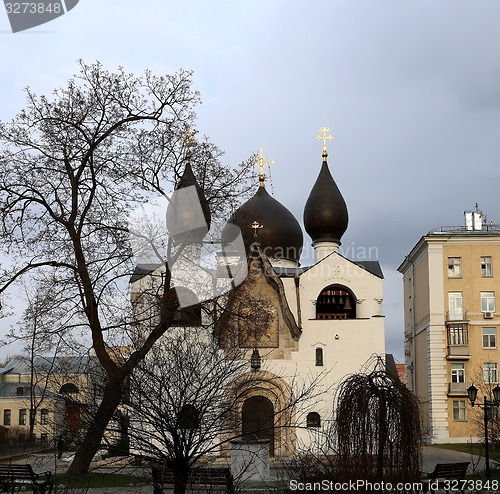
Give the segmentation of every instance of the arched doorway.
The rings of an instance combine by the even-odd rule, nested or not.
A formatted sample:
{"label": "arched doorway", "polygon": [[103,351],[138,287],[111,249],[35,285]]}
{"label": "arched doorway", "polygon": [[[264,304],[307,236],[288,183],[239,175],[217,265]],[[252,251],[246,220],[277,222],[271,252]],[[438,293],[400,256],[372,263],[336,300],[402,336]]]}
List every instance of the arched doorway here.
{"label": "arched doorway", "polygon": [[255,434],[258,439],[269,439],[270,456],[274,456],[275,423],[274,408],[272,402],[263,396],[252,396],[245,400],[242,409],[242,435]]}

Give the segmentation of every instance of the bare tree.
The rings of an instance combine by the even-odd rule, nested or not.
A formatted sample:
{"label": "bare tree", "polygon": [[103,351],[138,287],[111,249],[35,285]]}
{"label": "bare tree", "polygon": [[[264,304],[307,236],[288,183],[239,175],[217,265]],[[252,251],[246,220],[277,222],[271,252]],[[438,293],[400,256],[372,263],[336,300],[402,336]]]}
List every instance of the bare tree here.
{"label": "bare tree", "polygon": [[[500,415],[499,408],[494,405],[495,401],[494,399],[493,390],[498,384],[498,376],[497,363],[493,362],[487,362],[472,371],[472,381],[474,386],[478,388],[476,403],[483,405],[485,399],[488,404],[486,412],[488,421],[488,437],[489,443],[494,450],[498,445],[498,441],[500,437]],[[471,407],[469,410],[470,414],[469,419],[474,425],[481,440],[485,441],[485,433],[484,410],[482,407]]]}
{"label": "bare tree", "polygon": [[242,438],[241,417],[241,406],[245,399],[259,390],[273,387],[273,380],[287,379],[293,391],[277,409],[274,419],[263,425],[256,433],[287,428],[296,428],[306,412],[305,401],[318,402],[324,390],[319,388],[325,374],[315,377],[281,376],[269,371],[251,371],[246,349],[234,348],[230,351],[221,349],[211,330],[203,327],[179,327],[163,337],[136,369],[131,377],[130,424],[129,432],[132,448],[137,454],[158,459],[173,471],[175,480],[174,493],[181,494],[185,492],[189,471],[201,461],[205,464],[211,458],[230,453],[230,441]]}
{"label": "bare tree", "polygon": [[[134,261],[130,247],[127,217],[131,209],[153,195],[164,194],[178,181],[185,164],[185,143],[183,135],[194,126],[194,107],[199,101],[199,94],[191,89],[191,73],[182,70],[172,75],[156,76],[148,72],[138,78],[122,69],[115,72],[106,71],[99,63],[90,65],[80,62],[80,73],[70,80],[65,88],[54,91],[52,97],[38,96],[27,88],[27,106],[10,122],[0,123],[0,236],[2,248],[9,261],[0,273],[0,294],[4,295],[20,279],[38,270],[49,280],[49,288],[57,293],[58,306],[72,317],[67,327],[59,326],[59,333],[76,330],[91,336],[93,349],[107,377],[100,404],[70,468],[72,474],[87,471],[109,421],[122,399],[127,378],[172,323],[178,305],[167,262],[159,302],[162,309],[141,343],[124,362],[116,362],[108,352],[108,334],[129,331],[131,323],[131,310],[127,310],[127,282],[133,270]],[[219,160],[221,152],[206,140],[191,147],[191,160],[213,212],[221,213],[232,207],[246,189],[247,166],[243,163],[235,169],[223,166]]]}

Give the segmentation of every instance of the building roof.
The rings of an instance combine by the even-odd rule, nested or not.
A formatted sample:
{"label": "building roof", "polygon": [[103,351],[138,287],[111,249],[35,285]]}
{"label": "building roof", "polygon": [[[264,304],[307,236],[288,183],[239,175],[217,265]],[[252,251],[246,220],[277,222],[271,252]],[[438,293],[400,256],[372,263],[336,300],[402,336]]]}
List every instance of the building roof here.
{"label": "building roof", "polygon": [[145,264],[137,264],[133,272],[129,281],[131,283],[133,283],[153,272],[157,269],[163,265],[159,264],[143,263]]}
{"label": "building roof", "polygon": [[[30,382],[20,382],[16,383],[4,382],[0,384],[0,398],[10,398],[29,399],[30,395]],[[35,396],[38,397],[57,397],[58,395],[52,392],[37,385],[34,386]],[[24,393],[21,395],[18,394],[18,388],[24,387]]]}
{"label": "building roof", "polygon": [[[377,261],[371,260],[353,261],[346,258],[349,261],[365,270],[374,275],[384,280],[384,276],[379,262]],[[285,278],[299,276],[315,266],[313,265],[307,266],[295,268],[285,267],[274,267],[274,270],[278,276]]]}
{"label": "building roof", "polygon": [[458,235],[500,235],[500,225],[491,223],[483,223],[480,229],[467,228],[466,226],[443,226],[437,227],[429,231],[427,235],[445,234]]}
{"label": "building roof", "polygon": [[[35,373],[46,373],[50,372],[66,374],[76,374],[88,372],[90,366],[94,365],[92,357],[88,356],[76,356],[50,357],[36,356],[33,361]],[[2,374],[10,374],[29,375],[31,371],[30,359],[21,357],[15,357],[0,370]]]}
{"label": "building roof", "polygon": [[361,261],[352,261],[352,262],[360,267],[361,267],[372,274],[384,280],[384,276],[379,262],[378,261],[370,260],[363,260]]}

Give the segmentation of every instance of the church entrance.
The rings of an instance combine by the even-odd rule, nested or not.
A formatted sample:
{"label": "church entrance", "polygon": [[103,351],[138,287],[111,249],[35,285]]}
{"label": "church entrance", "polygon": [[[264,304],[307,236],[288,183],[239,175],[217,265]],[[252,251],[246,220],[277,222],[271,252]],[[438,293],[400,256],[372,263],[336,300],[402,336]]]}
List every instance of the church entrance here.
{"label": "church entrance", "polygon": [[255,434],[258,439],[269,439],[269,445],[270,455],[274,456],[275,425],[274,408],[272,402],[268,399],[262,396],[254,396],[245,400],[242,410],[242,434]]}

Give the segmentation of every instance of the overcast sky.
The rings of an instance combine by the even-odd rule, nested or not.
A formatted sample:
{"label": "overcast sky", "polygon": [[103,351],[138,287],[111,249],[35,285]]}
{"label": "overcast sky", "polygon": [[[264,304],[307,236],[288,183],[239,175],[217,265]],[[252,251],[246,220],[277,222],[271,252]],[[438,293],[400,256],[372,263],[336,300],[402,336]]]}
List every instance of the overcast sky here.
{"label": "overcast sky", "polygon": [[226,151],[226,163],[238,163],[263,146],[266,157],[276,161],[272,171],[274,194],[302,222],[303,207],[321,166],[321,144],[315,139],[321,126],[329,126],[336,139],[329,146],[329,167],[349,207],[350,225],[342,243],[348,255],[376,249],[386,278],[384,306],[387,350],[403,361],[402,282],[396,269],[419,238],[437,225],[462,225],[464,211],[478,203],[491,221],[499,223],[500,143],[500,1],[496,0],[317,0],[313,2],[287,0],[139,0],[81,0],[74,9],[54,21],[28,31],[12,34],[6,13],[0,10],[1,101],[0,120],[8,120],[24,106],[23,87],[29,86],[41,94],[63,85],[77,70],[77,60],[100,61],[111,71],[121,65],[131,72],[171,73],[181,68],[194,70],[194,87],[201,92],[203,103],[198,109],[198,130]]}

